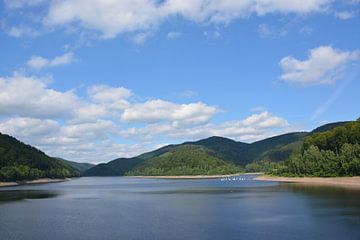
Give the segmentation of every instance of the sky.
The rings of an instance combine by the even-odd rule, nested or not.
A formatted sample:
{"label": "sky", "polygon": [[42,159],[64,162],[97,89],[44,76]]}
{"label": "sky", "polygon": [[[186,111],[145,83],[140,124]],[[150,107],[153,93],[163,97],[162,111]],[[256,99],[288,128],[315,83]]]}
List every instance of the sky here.
{"label": "sky", "polygon": [[38,147],[49,155],[80,162],[101,163],[120,157],[130,157],[169,144],[215,136],[221,136],[249,143],[279,134],[296,131],[309,131],[322,124],[338,121],[354,120],[360,117],[360,0],[354,0],[178,0],[1,0],[0,8],[0,132],[9,134],[28,144]]}

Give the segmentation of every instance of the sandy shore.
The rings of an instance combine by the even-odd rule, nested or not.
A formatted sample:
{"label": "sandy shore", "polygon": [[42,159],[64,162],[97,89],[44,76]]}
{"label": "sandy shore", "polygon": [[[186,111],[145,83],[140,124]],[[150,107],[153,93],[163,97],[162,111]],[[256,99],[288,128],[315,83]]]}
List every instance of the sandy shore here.
{"label": "sandy shore", "polygon": [[298,183],[316,185],[329,185],[343,187],[360,189],[360,177],[332,177],[328,178],[314,177],[283,177],[269,176],[263,175],[258,177],[257,176],[256,180],[267,181],[285,182],[288,183]]}
{"label": "sandy shore", "polygon": [[33,184],[37,184],[54,183],[67,181],[71,180],[69,178],[65,179],[57,179],[44,178],[40,179],[28,181],[16,182],[0,182],[0,187],[16,186],[20,185]]}
{"label": "sandy shore", "polygon": [[191,175],[173,176],[130,176],[128,177],[135,178],[139,178],[156,179],[211,179],[224,178],[228,177],[237,176],[241,174],[239,172],[239,174],[221,175]]}

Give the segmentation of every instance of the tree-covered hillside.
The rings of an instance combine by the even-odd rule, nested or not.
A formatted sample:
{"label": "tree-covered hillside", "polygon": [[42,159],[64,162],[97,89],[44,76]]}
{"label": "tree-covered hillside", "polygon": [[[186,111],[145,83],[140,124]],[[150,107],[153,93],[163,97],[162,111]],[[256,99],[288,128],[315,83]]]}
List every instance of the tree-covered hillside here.
{"label": "tree-covered hillside", "polygon": [[121,158],[113,160],[106,164],[101,164],[94,166],[96,167],[91,168],[84,173],[84,176],[121,176],[125,175],[126,172],[129,171],[134,168],[139,164],[143,162],[144,160],[138,157],[134,158]]}
{"label": "tree-covered hillside", "polygon": [[[107,163],[100,164],[92,168],[85,172],[85,176],[117,176],[127,174],[140,174],[139,169],[147,164],[151,163],[151,169],[158,169],[157,165],[163,165],[164,162],[172,163],[171,157],[165,157],[167,153],[172,153],[176,152],[177,156],[186,155],[189,161],[186,163],[196,162],[197,154],[188,154],[185,149],[191,149],[195,146],[205,149],[211,156],[243,168],[246,166],[246,171],[270,171],[275,168],[277,162],[281,162],[287,160],[289,156],[295,153],[300,153],[305,137],[311,134],[319,133],[347,123],[345,122],[340,122],[338,123],[327,124],[316,129],[314,133],[300,132],[289,133],[276,136],[252,143],[244,143],[221,137],[216,136],[193,142],[186,142],[182,144],[174,145],[169,145],[147,153],[145,153],[133,158],[122,158],[116,159]],[[192,146],[192,148],[183,148],[186,146]],[[159,159],[161,155],[161,161]]]}
{"label": "tree-covered hillside", "polygon": [[303,143],[301,152],[293,154],[288,160],[278,166],[276,173],[283,175],[294,176],[351,176],[360,175],[360,118],[357,121],[348,123],[334,128],[328,131],[312,134],[305,138]]}
{"label": "tree-covered hillside", "polygon": [[43,177],[54,178],[63,178],[75,176],[80,176],[79,172],[70,166],[60,161],[50,157],[41,151],[29,145],[27,145],[8,135],[0,133],[0,181],[17,181],[38,179]]}
{"label": "tree-covered hillside", "polygon": [[149,176],[154,175],[206,175],[225,174],[238,173],[242,171],[242,169],[234,164],[223,160],[216,157],[213,151],[201,146],[191,145],[182,145],[151,159],[140,164],[126,174],[129,175],[145,175]]}

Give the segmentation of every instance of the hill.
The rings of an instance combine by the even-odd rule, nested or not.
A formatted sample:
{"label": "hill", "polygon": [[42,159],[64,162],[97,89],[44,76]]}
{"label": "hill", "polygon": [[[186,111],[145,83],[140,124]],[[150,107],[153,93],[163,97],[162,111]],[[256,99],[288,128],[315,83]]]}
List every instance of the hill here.
{"label": "hill", "polygon": [[306,137],[303,142],[301,152],[294,154],[286,161],[281,165],[277,166],[275,173],[287,176],[315,176],[319,177],[342,176],[351,176],[360,175],[360,118],[354,122],[350,122],[336,126],[336,127],[324,132],[316,132]]}
{"label": "hill", "polygon": [[84,173],[84,176],[120,176],[125,175],[126,172],[131,170],[144,161],[144,160],[138,157],[134,157],[136,158],[120,158],[113,160],[106,164],[103,163],[95,166],[91,168]]}
{"label": "hill", "polygon": [[186,144],[172,149],[169,151],[141,163],[127,173],[127,175],[140,175],[153,176],[174,175],[172,176],[181,175],[205,175],[228,174],[241,172],[241,168],[236,166],[236,165],[216,157],[212,151],[204,147],[200,146]]}
{"label": "hill", "polygon": [[339,126],[341,126],[351,122],[352,121],[343,121],[341,122],[337,122],[325,124],[313,130],[311,133],[319,133],[331,130]]}
{"label": "hill", "polygon": [[63,178],[77,176],[81,175],[78,171],[69,165],[48,156],[43,152],[29,145],[27,145],[8,135],[0,133],[0,181],[12,181],[31,180],[44,177],[51,178]]}
{"label": "hill", "polygon": [[95,164],[87,163],[80,163],[63,159],[61,158],[54,158],[70,166],[81,173],[82,174],[89,169],[95,166]]}
{"label": "hill", "polygon": [[[134,174],[138,174],[141,167],[151,163],[151,168],[158,169],[157,164],[161,165],[167,160],[171,164],[171,159],[162,157],[161,160],[152,160],[155,158],[157,159],[161,156],[169,152],[176,153],[176,156],[182,154],[187,156],[188,158],[195,157],[195,155],[187,155],[185,146],[192,146],[191,150],[196,146],[200,147],[208,154],[216,158],[238,166],[243,167],[254,162],[280,162],[288,159],[290,155],[300,151],[305,137],[313,133],[303,132],[294,132],[272,137],[249,144],[222,137],[216,136],[211,137],[197,141],[183,143],[176,145],[169,145],[147,153],[145,153],[133,158],[122,158],[116,159],[107,163],[100,164],[92,168],[85,172],[84,176],[114,176]],[[344,124],[347,122],[340,122],[338,123],[328,124],[317,128],[316,132],[321,132]],[[196,162],[196,159],[188,159],[187,164],[192,161]],[[261,169],[260,166],[255,169]]]}

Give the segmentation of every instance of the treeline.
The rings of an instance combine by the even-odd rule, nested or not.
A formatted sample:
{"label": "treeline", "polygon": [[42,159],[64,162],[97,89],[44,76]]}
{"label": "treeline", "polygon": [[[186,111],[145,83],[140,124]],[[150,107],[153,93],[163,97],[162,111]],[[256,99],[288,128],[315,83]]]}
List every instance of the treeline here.
{"label": "treeline", "polygon": [[69,177],[80,176],[80,174],[71,171],[65,168],[57,168],[44,171],[40,170],[36,168],[31,168],[27,166],[23,165],[19,165],[17,166],[10,166],[2,167],[0,170],[0,181],[18,181],[33,180],[41,178],[65,178]]}
{"label": "treeline", "polygon": [[265,170],[266,171],[277,175],[288,176],[307,176],[324,177],[347,176],[356,176],[360,175],[360,118],[356,121],[347,123],[328,131],[312,134],[305,138],[300,152],[292,154],[287,161],[276,163],[269,163],[259,162],[248,165],[247,169]]}

